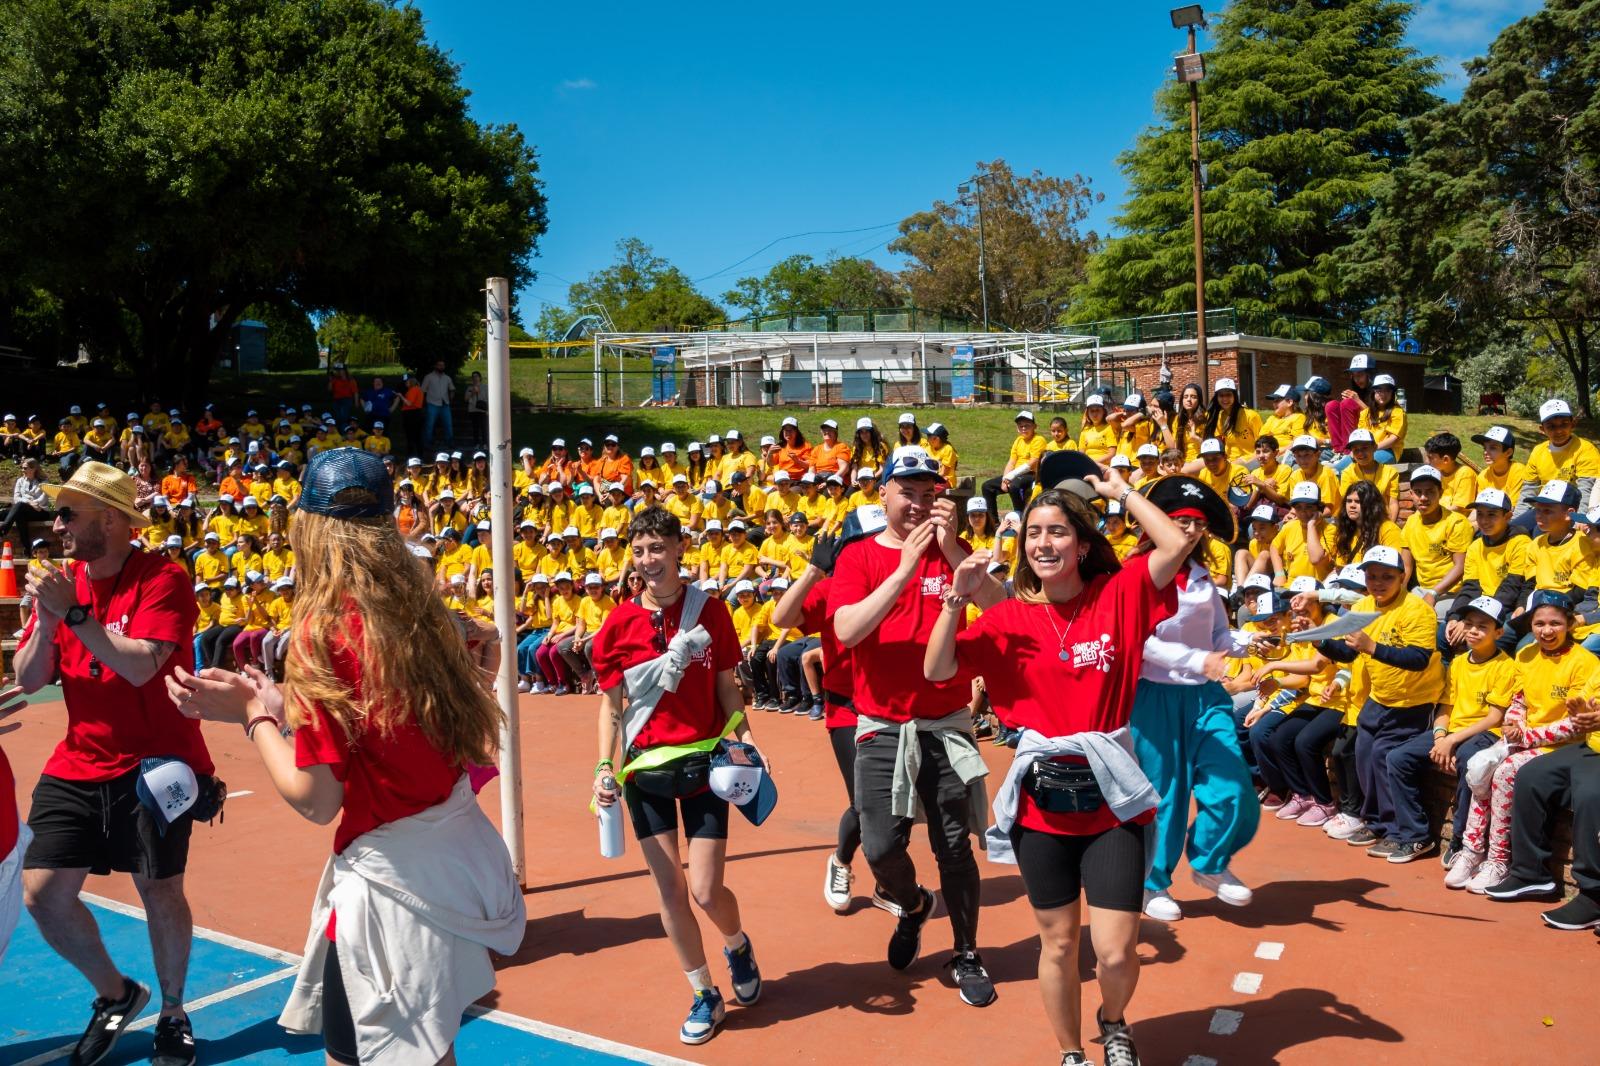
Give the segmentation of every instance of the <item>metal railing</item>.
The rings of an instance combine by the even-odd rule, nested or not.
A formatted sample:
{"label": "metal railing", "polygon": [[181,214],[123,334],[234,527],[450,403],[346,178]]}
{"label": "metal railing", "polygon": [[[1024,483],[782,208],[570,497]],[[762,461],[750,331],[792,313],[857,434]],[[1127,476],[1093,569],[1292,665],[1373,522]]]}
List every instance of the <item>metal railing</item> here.
{"label": "metal railing", "polygon": [[1081,406],[1086,396],[1097,391],[1120,397],[1133,389],[1132,373],[1115,367],[1076,363],[1018,368],[979,363],[970,370],[971,388],[958,399],[956,376],[950,368],[789,370],[782,371],[720,367],[671,370],[656,369],[546,370],[543,396],[528,398],[545,409],[631,408],[657,402],[664,395],[672,407],[743,407],[776,406],[815,407],[878,405],[1032,405],[1047,409]]}
{"label": "metal railing", "polygon": [[981,332],[982,326],[967,320],[913,307],[790,311],[765,314],[727,322],[685,327],[693,331],[724,332],[917,332],[942,333]]}
{"label": "metal railing", "polygon": [[[1407,351],[1409,342],[1403,331],[1380,325],[1266,311],[1251,311],[1227,307],[1206,310],[1206,336],[1237,334],[1302,340],[1387,351]],[[1102,345],[1132,344],[1195,339],[1197,330],[1195,312],[1179,313],[1066,324],[1062,327],[1065,331],[1098,337]]]}

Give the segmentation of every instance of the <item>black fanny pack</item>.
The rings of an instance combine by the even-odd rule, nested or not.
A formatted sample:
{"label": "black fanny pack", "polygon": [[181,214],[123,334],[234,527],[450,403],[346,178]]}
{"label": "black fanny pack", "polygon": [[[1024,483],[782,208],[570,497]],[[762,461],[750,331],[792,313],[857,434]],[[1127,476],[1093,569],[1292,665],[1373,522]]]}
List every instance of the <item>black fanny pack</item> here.
{"label": "black fanny pack", "polygon": [[711,758],[708,752],[696,752],[655,768],[636,770],[628,778],[643,793],[660,798],[682,798],[696,794],[708,788]]}
{"label": "black fanny pack", "polygon": [[1086,765],[1037,760],[1031,765],[1024,778],[1023,785],[1040,810],[1051,813],[1093,813],[1100,809],[1105,799],[1091,769]]}

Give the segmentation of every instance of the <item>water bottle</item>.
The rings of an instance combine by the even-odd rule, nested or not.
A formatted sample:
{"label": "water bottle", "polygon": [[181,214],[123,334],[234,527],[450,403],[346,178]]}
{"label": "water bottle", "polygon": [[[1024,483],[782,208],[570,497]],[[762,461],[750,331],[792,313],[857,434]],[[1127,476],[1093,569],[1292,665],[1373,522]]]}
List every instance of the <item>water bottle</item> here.
{"label": "water bottle", "polygon": [[[598,818],[600,853],[603,858],[610,859],[620,858],[624,851],[624,844],[622,810],[622,801],[620,795],[613,804],[607,806],[596,804]],[[607,791],[617,790],[617,782],[612,774],[606,774],[601,779],[601,788]]]}

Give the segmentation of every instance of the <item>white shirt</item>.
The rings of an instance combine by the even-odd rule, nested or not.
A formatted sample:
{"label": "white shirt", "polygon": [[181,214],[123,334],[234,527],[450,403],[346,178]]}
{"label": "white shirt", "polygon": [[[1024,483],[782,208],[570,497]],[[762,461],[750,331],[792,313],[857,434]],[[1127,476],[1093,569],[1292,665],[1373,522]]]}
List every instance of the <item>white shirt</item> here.
{"label": "white shirt", "polygon": [[432,405],[445,405],[449,403],[454,387],[454,381],[448,374],[438,371],[432,371],[423,378],[421,383],[424,393],[425,403]]}
{"label": "white shirt", "polygon": [[49,502],[41,487],[41,481],[19,476],[14,483],[13,497],[15,501],[24,502],[40,510],[49,510]]}
{"label": "white shirt", "polygon": [[1203,669],[1205,660],[1212,651],[1221,651],[1234,658],[1243,657],[1251,635],[1232,630],[1222,596],[1204,565],[1189,561],[1186,585],[1177,589],[1178,609],[1173,615],[1160,623],[1145,643],[1141,679],[1160,683],[1197,686],[1208,682]]}

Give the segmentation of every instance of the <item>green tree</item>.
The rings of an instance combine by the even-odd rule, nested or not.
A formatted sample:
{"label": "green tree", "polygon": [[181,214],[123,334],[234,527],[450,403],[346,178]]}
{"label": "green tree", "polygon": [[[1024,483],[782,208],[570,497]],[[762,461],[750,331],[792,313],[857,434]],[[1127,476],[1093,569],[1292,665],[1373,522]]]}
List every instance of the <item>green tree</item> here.
{"label": "green tree", "polygon": [[0,260],[17,264],[18,281],[59,299],[64,319],[95,353],[130,365],[147,388],[182,381],[188,403],[199,401],[221,342],[249,304],[267,302],[369,315],[395,333],[402,355],[413,364],[463,357],[479,327],[482,278],[498,274],[521,279],[546,220],[533,151],[515,127],[482,126],[469,117],[457,66],[425,37],[421,11],[377,0],[0,0]]}
{"label": "green tree", "polygon": [[618,331],[663,332],[716,322],[726,316],[723,308],[696,290],[689,278],[636,236],[617,241],[617,261],[569,287],[567,308],[546,307],[540,316],[539,331],[555,340],[581,315],[602,310]]}
{"label": "green tree", "polygon": [[1381,309],[1408,324],[1430,354],[1447,362],[1503,342],[1509,330],[1527,358],[1557,358],[1566,365],[1585,415],[1592,416],[1596,349],[1600,339],[1600,36],[1595,32],[1600,6],[1595,0],[1548,0],[1544,9],[1507,27],[1490,46],[1488,56],[1468,63],[1469,81],[1459,102],[1442,105],[1413,121],[1408,128],[1409,159],[1384,186],[1380,206],[1348,257],[1347,274],[1358,287],[1387,282],[1392,293]]}
{"label": "green tree", "polygon": [[893,275],[870,260],[858,257],[831,257],[820,264],[807,254],[789,256],[773,265],[764,277],[743,277],[722,298],[726,303],[751,315],[769,312],[830,310],[901,306],[909,296]]}
{"label": "green tree", "polygon": [[266,364],[268,370],[277,371],[317,369],[319,357],[317,336],[308,316],[298,309],[271,304],[259,304],[246,307],[241,319],[261,321],[267,327],[266,344]]}
{"label": "green tree", "polygon": [[335,313],[323,319],[316,330],[316,343],[327,351],[331,362],[343,362],[349,366],[370,366],[394,363],[397,355],[393,336],[378,323],[364,316],[341,313]]}
{"label": "green tree", "polygon": [[[1018,177],[1003,160],[978,164],[976,185],[981,187],[984,259],[991,322],[1018,330],[1049,329],[1065,309],[1071,290],[1083,280],[1086,261],[1099,240],[1096,234],[1079,230],[1091,206],[1102,198],[1081,175],[1068,178],[1046,176],[1038,171]],[[983,298],[979,280],[980,240],[976,190],[954,202],[936,201],[929,210],[914,214],[900,222],[900,235],[887,248],[909,260],[899,277],[917,307],[979,322],[983,317]]]}
{"label": "green tree", "polygon": [[[1404,33],[1414,5],[1397,0],[1232,0],[1216,22],[1201,89],[1201,153],[1206,179],[1203,197],[1207,304],[1259,311],[1346,317],[1362,309],[1369,295],[1341,286],[1335,257],[1369,219],[1380,181],[1405,151],[1402,123],[1438,102],[1429,89],[1439,81],[1431,61],[1404,44]],[[1119,159],[1130,192],[1116,223],[1121,231],[1091,260],[1086,283],[1076,292],[1071,317],[1078,321],[1127,315],[1191,311],[1195,307],[1188,86],[1169,81],[1157,95],[1158,124],[1146,130]]]}

